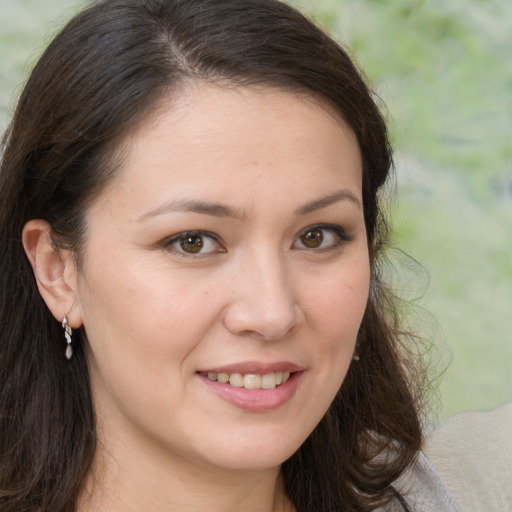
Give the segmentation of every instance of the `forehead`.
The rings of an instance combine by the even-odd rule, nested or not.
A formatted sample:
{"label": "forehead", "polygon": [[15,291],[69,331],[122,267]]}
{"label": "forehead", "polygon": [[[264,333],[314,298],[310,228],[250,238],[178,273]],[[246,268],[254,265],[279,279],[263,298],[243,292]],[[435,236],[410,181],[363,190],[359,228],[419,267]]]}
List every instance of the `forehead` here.
{"label": "forehead", "polygon": [[156,107],[124,140],[120,146],[121,164],[113,181],[114,191],[126,186],[141,191],[146,189],[152,181],[160,181],[162,193],[170,190],[175,194],[192,191],[226,192],[239,193],[242,187],[256,189],[262,180],[267,180],[268,186],[298,189],[301,182],[318,182],[320,187],[329,188],[335,182],[345,181],[360,189],[361,183],[361,157],[355,135],[332,109],[311,95],[292,93],[272,88],[250,87],[230,89],[204,85],[193,85],[176,93],[161,98]]}
{"label": "forehead", "polygon": [[[281,114],[291,114],[299,110],[304,114],[308,112],[316,117],[321,112],[343,131],[352,133],[351,128],[345,123],[342,113],[329,101],[308,91],[269,85],[254,85],[240,86],[222,82],[210,84],[199,81],[186,81],[170,92],[162,95],[127,135],[124,139],[129,145],[135,137],[143,137],[145,132],[160,123],[166,123],[172,114],[176,125],[186,118],[191,119],[196,116],[194,121],[207,121],[213,117],[219,119],[229,116],[232,122],[236,120],[240,123],[248,120],[247,114],[252,113],[251,121],[259,120],[263,123],[272,124],[283,121]],[[271,120],[266,115],[270,109],[275,109]],[[268,105],[269,109],[262,109],[262,105]]]}

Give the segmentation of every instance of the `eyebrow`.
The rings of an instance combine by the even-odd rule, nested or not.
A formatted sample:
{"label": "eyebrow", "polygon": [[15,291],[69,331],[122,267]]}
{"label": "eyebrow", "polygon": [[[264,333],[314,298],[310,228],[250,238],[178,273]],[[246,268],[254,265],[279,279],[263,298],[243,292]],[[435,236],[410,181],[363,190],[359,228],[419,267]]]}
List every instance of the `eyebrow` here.
{"label": "eyebrow", "polygon": [[295,210],[296,215],[305,215],[317,210],[327,207],[334,203],[345,200],[348,200],[355,204],[359,207],[362,207],[361,202],[358,197],[348,190],[344,189],[314,201],[308,203],[302,206]]}
{"label": "eyebrow", "polygon": [[238,219],[244,217],[242,212],[232,207],[221,204],[195,200],[179,200],[166,203],[155,209],[141,216],[138,220],[139,222],[158,215],[175,212],[192,212],[217,217],[229,217]]}
{"label": "eyebrow", "polygon": [[[138,220],[140,222],[159,215],[175,212],[192,212],[222,218],[228,217],[238,219],[244,218],[245,214],[240,210],[223,204],[204,201],[192,200],[178,200],[166,203],[149,212],[142,215]],[[341,190],[324,197],[310,202],[294,210],[296,215],[305,215],[328,206],[339,201],[348,200],[361,207],[361,201],[351,192],[347,190]]]}

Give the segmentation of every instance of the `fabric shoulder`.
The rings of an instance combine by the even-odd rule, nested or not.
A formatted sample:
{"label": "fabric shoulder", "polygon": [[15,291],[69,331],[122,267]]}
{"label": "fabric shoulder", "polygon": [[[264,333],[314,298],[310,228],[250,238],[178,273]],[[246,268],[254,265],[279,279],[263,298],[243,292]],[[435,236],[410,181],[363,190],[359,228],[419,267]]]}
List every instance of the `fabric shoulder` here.
{"label": "fabric shoulder", "polygon": [[397,499],[387,506],[377,510],[380,512],[460,512],[460,510],[438,471],[423,452],[419,452],[415,464],[407,471],[397,479],[393,485],[395,489],[403,499]]}

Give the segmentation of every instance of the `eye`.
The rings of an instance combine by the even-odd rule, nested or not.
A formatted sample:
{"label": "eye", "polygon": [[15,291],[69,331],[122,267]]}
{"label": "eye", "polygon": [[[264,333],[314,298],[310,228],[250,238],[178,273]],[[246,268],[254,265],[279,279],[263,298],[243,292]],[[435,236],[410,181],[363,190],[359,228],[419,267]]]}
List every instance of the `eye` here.
{"label": "eye", "polygon": [[326,250],[333,249],[340,246],[345,242],[350,241],[351,237],[347,235],[342,227],[333,225],[318,225],[316,226],[311,226],[303,230],[299,235],[294,244],[294,248],[305,249],[309,249]]}
{"label": "eye", "polygon": [[179,254],[186,255],[203,255],[221,252],[225,252],[225,250],[214,235],[204,232],[195,231],[193,232],[185,232],[177,234],[167,240],[165,247]]}

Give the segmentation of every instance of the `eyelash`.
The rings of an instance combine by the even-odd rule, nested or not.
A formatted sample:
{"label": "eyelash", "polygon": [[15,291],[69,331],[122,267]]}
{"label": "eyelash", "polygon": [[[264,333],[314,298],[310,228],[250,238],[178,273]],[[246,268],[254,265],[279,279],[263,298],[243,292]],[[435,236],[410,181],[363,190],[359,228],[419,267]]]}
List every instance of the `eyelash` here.
{"label": "eyelash", "polygon": [[[166,248],[183,257],[190,258],[200,258],[215,253],[225,253],[226,251],[217,235],[206,231],[185,231],[177,234],[166,240],[164,244]],[[299,250],[321,252],[326,252],[337,249],[346,243],[352,241],[353,237],[349,236],[344,229],[340,226],[329,224],[319,224],[306,227],[296,237],[293,246],[295,246],[299,240],[303,245],[295,248]],[[320,245],[325,240],[325,231],[336,238],[328,247],[308,247],[303,239],[315,231],[322,233],[321,236]],[[196,239],[198,251],[196,252],[184,250],[183,245],[187,240]],[[218,249],[203,253],[205,239],[212,241],[218,246]],[[314,244],[319,239],[314,237],[309,239]],[[181,249],[177,246],[181,244]]]}
{"label": "eyelash", "polygon": [[[197,258],[206,255],[199,250],[197,253],[192,252],[188,252],[184,250],[180,250],[176,245],[185,243],[187,239],[197,238],[204,242],[205,238],[214,242],[220,249],[206,253],[206,254],[210,254],[213,252],[218,253],[222,253],[226,252],[220,241],[219,237],[212,233],[205,231],[187,231],[176,234],[165,241],[165,247],[182,257]],[[204,243],[202,243],[200,248],[204,247]]]}
{"label": "eyelash", "polygon": [[[314,250],[317,252],[328,252],[329,250],[333,250],[340,247],[346,243],[352,241],[354,238],[347,234],[345,230],[341,226],[330,224],[319,224],[310,226],[304,229],[297,235],[296,240],[300,240],[307,235],[315,231],[327,232],[334,235],[335,239],[332,244],[327,247],[317,247],[313,248],[305,246],[298,249],[307,250]],[[323,242],[325,235],[322,235],[322,239],[321,242]],[[304,245],[304,240],[301,241]]]}

